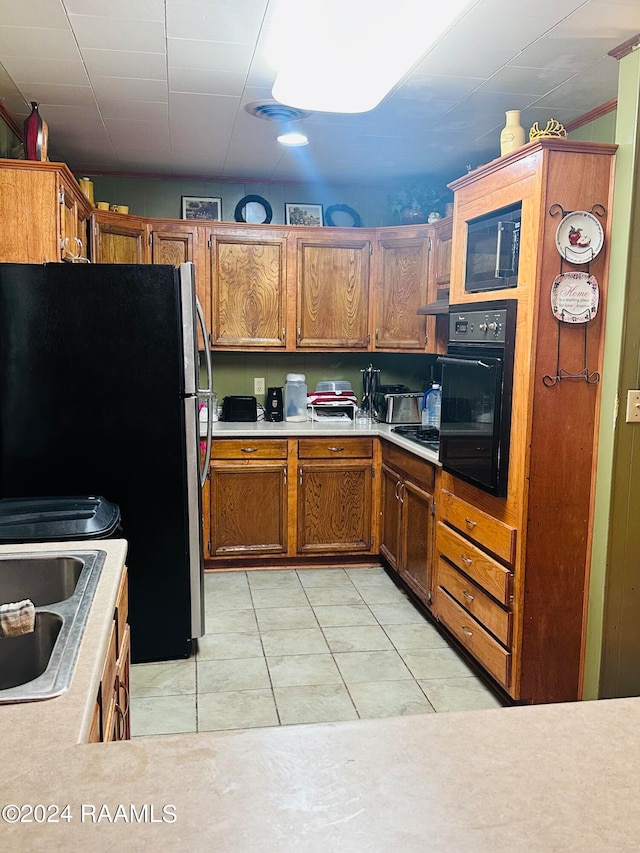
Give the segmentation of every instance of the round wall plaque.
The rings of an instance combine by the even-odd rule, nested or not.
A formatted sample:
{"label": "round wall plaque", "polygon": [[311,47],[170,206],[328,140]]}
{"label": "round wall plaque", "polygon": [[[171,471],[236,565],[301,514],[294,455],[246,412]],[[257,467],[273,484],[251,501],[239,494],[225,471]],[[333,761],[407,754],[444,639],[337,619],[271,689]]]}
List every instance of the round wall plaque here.
{"label": "round wall plaque", "polygon": [[236,222],[264,224],[270,223],[272,219],[272,208],[268,201],[259,195],[247,195],[240,200],[235,209],[234,217]]}

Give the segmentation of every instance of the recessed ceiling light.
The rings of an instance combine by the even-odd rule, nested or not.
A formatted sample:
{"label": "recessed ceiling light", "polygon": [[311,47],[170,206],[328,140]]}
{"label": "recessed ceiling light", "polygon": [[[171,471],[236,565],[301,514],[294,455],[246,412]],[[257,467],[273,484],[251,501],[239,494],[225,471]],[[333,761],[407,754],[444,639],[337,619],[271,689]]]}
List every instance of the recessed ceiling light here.
{"label": "recessed ceiling light", "polygon": [[280,103],[308,110],[347,113],[365,112],[373,109],[408,72],[472,1],[470,0],[331,0],[314,0],[313,4],[295,0],[278,0],[270,44],[271,62],[278,71],[271,95]]}
{"label": "recessed ceiling light", "polygon": [[299,131],[289,131],[277,136],[277,141],[281,144],[288,147],[304,146],[308,144],[308,139],[306,135]]}

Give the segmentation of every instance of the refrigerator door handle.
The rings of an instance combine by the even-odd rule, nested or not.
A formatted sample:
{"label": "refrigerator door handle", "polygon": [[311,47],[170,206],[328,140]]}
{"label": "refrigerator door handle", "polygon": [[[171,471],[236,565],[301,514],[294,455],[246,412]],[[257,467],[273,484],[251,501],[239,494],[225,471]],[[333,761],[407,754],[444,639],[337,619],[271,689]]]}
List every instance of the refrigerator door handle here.
{"label": "refrigerator door handle", "polygon": [[200,473],[200,484],[202,489],[205,484],[209,468],[211,454],[212,432],[212,415],[211,411],[213,387],[212,384],[212,374],[211,357],[208,342],[208,332],[202,308],[196,297],[196,309],[198,320],[203,338],[206,368],[207,383],[206,387],[202,389],[198,388],[198,396],[206,399],[208,413],[205,456]]}

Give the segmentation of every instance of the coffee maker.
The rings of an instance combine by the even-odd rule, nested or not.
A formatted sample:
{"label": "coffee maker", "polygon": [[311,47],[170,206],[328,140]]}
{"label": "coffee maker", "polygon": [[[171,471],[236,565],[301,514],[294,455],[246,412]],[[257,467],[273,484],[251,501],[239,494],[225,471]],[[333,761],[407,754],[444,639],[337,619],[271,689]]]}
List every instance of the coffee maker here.
{"label": "coffee maker", "polygon": [[265,405],[265,420],[271,422],[279,422],[283,421],[283,387],[269,387],[267,390]]}

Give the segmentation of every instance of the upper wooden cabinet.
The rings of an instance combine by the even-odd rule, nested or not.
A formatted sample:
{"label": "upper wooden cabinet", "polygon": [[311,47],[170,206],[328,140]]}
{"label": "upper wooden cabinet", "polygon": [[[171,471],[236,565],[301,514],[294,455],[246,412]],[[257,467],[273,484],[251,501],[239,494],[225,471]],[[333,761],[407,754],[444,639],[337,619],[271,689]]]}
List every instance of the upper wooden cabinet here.
{"label": "upper wooden cabinet", "polygon": [[248,232],[242,229],[231,231],[213,228],[209,237],[209,258],[212,304],[212,346],[219,346],[245,348],[251,347],[284,348],[286,344],[286,262],[287,246],[286,233],[266,230]]}
{"label": "upper wooden cabinet", "polygon": [[77,182],[65,164],[59,163],[24,161],[4,159],[0,161],[0,258],[1,262],[34,263],[69,261],[87,257],[87,221],[92,209],[88,200],[81,191]]}
{"label": "upper wooden cabinet", "polygon": [[367,349],[370,339],[368,330],[369,276],[371,240],[366,237],[359,239],[350,232],[322,234],[316,231],[307,237],[300,236],[296,238],[297,306],[297,346],[303,348]]}
{"label": "upper wooden cabinet", "polygon": [[153,224],[150,231],[151,262],[155,264],[170,264],[176,266],[186,262],[195,262],[198,233],[198,229],[192,223],[183,225],[175,223],[171,223],[164,227]]}
{"label": "upper wooden cabinet", "polygon": [[451,256],[453,219],[449,217],[434,224],[433,229],[431,265],[429,280],[435,292],[428,298],[445,298],[449,291],[451,275]]}
{"label": "upper wooden cabinet", "polygon": [[432,228],[413,229],[405,228],[386,229],[377,233],[374,254],[376,273],[376,284],[373,295],[374,348],[384,350],[424,350],[428,342],[427,321],[432,319],[416,314],[418,306],[428,303],[428,278]]}
{"label": "upper wooden cabinet", "polygon": [[132,264],[151,263],[151,256],[147,221],[139,217],[119,214],[106,211],[94,211],[92,218],[92,260],[97,263],[119,263]]}

